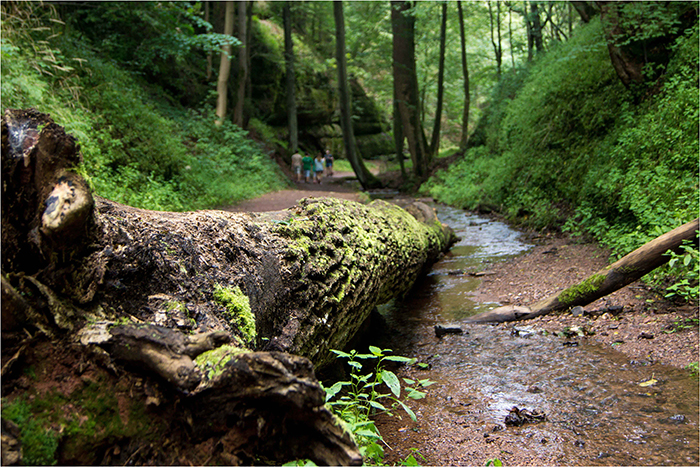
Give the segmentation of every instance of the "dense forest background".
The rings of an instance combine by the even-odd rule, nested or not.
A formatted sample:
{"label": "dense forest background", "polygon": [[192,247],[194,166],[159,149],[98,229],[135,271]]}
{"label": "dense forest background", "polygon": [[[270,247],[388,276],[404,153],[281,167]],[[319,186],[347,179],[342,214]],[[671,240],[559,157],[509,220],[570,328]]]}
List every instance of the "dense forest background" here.
{"label": "dense forest background", "polygon": [[[312,154],[328,147],[342,160],[345,149],[341,120],[337,53],[338,11],[343,19],[346,66],[352,104],[352,127],[361,159],[402,171],[402,187],[466,209],[500,212],[513,222],[537,229],[556,229],[594,237],[622,255],[665,231],[698,217],[698,2],[343,2],[307,2],[256,2],[2,2],[2,108],[34,107],[47,114],[79,139],[85,161],[81,170],[99,195],[140,208],[177,211],[221,207],[290,185],[284,171],[295,147]],[[697,298],[697,246],[687,245],[685,256],[657,277],[685,284],[675,291]],[[396,127],[400,115],[395,81],[402,69],[396,65],[403,52],[413,67],[403,90],[410,94],[411,127]],[[289,115],[290,101],[296,111],[294,125]],[[425,159],[415,159],[420,146],[425,150]],[[225,59],[231,67],[222,83]],[[229,100],[221,114],[221,95]]]}

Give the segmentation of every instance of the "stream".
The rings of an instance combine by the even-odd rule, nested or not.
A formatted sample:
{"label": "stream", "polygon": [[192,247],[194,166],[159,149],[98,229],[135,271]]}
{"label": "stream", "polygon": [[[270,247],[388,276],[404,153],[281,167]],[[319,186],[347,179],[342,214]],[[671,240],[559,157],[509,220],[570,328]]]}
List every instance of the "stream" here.
{"label": "stream", "polygon": [[[472,299],[481,279],[462,273],[488,270],[490,264],[507,260],[530,249],[519,233],[504,224],[447,207],[436,206],[441,221],[451,226],[461,239],[404,301],[387,304],[380,308],[388,329],[379,345],[429,365],[429,369],[413,372],[415,377],[428,378],[438,383],[428,389],[429,396],[414,404],[419,417],[445,426],[477,424],[486,438],[506,433],[517,439],[510,452],[521,448],[544,453],[543,459],[558,459],[568,465],[698,465],[698,381],[683,370],[661,364],[645,365],[631,361],[626,355],[586,339],[580,339],[577,346],[566,346],[560,337],[539,333],[524,322],[515,325],[522,330],[519,336],[512,333],[513,326],[470,325],[464,322],[467,317],[497,307],[498,303],[479,303]],[[506,428],[503,421],[513,406],[544,412],[548,419],[543,423]],[[436,324],[458,324],[465,332],[437,338],[433,329]],[[655,384],[639,385],[653,378]]]}

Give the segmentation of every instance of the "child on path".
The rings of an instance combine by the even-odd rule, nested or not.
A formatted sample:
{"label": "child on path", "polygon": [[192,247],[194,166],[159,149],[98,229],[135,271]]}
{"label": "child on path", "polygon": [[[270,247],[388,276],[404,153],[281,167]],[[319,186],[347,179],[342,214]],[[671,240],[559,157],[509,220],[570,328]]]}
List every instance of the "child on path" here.
{"label": "child on path", "polygon": [[327,176],[333,176],[333,156],[330,152],[330,150],[326,150],[326,153],[324,159],[325,159],[326,175]]}
{"label": "child on path", "polygon": [[320,184],[321,182],[321,177],[324,171],[324,162],[323,164],[324,159],[322,155],[323,154],[318,154],[314,162],[315,177],[315,181]]}
{"label": "child on path", "polygon": [[309,183],[309,180],[311,176],[311,173],[313,169],[313,159],[310,155],[306,154],[302,159],[302,166],[304,173],[305,179],[305,183]]}

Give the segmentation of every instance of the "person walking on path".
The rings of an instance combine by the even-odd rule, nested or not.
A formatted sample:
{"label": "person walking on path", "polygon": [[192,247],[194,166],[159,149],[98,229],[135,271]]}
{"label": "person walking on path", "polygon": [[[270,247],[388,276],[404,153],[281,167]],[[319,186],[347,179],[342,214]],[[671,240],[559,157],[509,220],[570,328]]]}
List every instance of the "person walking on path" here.
{"label": "person walking on path", "polygon": [[320,184],[321,182],[322,175],[324,171],[324,160],[323,155],[319,153],[314,161],[315,181]]}
{"label": "person walking on path", "polygon": [[334,162],[333,156],[330,152],[330,150],[326,150],[326,153],[324,157],[326,170],[326,176],[333,176],[333,160]]}
{"label": "person walking on path", "polygon": [[313,169],[313,158],[309,155],[307,154],[303,156],[302,161],[302,167],[304,172],[305,182],[308,183],[311,176],[311,173]]}
{"label": "person walking on path", "polygon": [[292,166],[292,170],[295,174],[296,182],[301,182],[302,168],[302,155],[297,152],[291,156],[291,160]]}

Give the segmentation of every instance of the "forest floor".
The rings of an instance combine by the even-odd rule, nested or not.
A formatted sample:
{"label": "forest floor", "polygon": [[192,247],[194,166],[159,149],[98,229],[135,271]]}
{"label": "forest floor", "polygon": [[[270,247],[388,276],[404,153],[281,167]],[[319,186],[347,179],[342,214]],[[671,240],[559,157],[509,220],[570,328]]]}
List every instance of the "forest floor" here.
{"label": "forest floor", "polygon": [[[583,339],[593,340],[624,353],[633,361],[642,364],[657,362],[683,368],[698,361],[698,310],[696,306],[675,304],[662,297],[638,281],[585,307],[585,313],[577,317],[568,312],[549,315],[530,320],[526,325],[555,334],[578,326],[586,335]],[[559,449],[546,449],[539,441],[525,440],[508,430],[493,434],[490,426],[457,422],[447,406],[462,405],[472,414],[485,409],[485,404],[466,394],[457,394],[459,387],[430,390],[432,396],[446,399],[444,416],[407,424],[405,420],[381,416],[377,422],[387,443],[385,463],[390,465],[402,462],[414,449],[420,452],[416,457],[422,465],[484,465],[488,459],[500,459],[506,465],[586,465],[597,454],[582,448],[577,460],[565,455]],[[596,244],[581,242],[566,236],[532,234],[529,238],[537,245],[527,254],[493,266],[484,277],[476,295],[478,301],[518,305],[527,305],[577,283],[608,264],[609,252]],[[328,196],[360,201],[364,195],[344,178],[353,175],[340,173],[317,184],[296,183],[296,189],[272,193],[226,209],[233,211],[272,211],[285,209],[297,203],[299,199],[310,196]],[[418,412],[420,402],[411,403]],[[506,323],[497,326],[513,326]]]}

